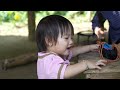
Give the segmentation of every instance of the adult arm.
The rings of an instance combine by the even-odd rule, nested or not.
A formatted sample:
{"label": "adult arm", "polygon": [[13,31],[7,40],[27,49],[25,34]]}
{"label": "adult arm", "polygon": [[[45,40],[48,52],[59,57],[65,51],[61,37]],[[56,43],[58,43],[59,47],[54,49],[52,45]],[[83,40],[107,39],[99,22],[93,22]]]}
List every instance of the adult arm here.
{"label": "adult arm", "polygon": [[104,27],[104,23],[106,20],[103,15],[102,12],[98,11],[99,12],[96,12],[93,18],[92,23],[92,29],[93,31],[97,36],[99,39],[101,36],[102,34],[103,36],[105,28]]}
{"label": "adult arm", "polygon": [[96,44],[90,44],[92,45],[79,46],[71,48],[72,53],[72,57],[74,57],[78,55],[79,54],[85,53],[93,50],[98,49],[98,45]]}

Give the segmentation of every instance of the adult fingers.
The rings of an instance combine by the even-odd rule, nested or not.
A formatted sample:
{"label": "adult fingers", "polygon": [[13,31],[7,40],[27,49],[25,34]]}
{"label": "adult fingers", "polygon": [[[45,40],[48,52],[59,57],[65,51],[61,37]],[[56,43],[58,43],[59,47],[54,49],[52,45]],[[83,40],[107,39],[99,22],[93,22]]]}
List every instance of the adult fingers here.
{"label": "adult fingers", "polygon": [[100,34],[104,34],[104,31],[100,30],[99,31]]}

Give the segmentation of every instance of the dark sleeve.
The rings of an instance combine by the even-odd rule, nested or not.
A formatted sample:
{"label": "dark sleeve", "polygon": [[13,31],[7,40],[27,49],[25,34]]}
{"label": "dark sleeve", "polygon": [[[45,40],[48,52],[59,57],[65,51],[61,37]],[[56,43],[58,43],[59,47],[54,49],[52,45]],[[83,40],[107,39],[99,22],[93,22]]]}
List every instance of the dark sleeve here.
{"label": "dark sleeve", "polygon": [[100,12],[96,12],[92,20],[92,29],[94,32],[95,27],[104,27],[104,23],[106,19],[105,19],[103,15],[105,15]]}

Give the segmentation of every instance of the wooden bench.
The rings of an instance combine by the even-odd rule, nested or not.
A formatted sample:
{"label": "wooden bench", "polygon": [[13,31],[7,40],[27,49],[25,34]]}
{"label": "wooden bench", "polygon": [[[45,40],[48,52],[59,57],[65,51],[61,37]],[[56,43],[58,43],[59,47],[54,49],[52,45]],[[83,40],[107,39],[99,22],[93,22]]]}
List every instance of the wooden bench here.
{"label": "wooden bench", "polygon": [[[101,70],[96,69],[92,70],[88,70],[84,72],[86,80],[87,79],[120,79],[120,59],[119,61],[110,63],[105,66],[103,66]],[[80,55],[79,59],[89,60],[92,61],[98,61],[100,59],[99,54],[100,53],[94,52],[89,52],[89,53],[81,55]]]}
{"label": "wooden bench", "polygon": [[93,37],[94,35],[92,30],[84,30],[86,31],[81,31],[77,33],[77,43],[79,43],[80,37],[80,36],[84,36],[87,37],[87,41],[89,45],[89,41],[90,37]]}

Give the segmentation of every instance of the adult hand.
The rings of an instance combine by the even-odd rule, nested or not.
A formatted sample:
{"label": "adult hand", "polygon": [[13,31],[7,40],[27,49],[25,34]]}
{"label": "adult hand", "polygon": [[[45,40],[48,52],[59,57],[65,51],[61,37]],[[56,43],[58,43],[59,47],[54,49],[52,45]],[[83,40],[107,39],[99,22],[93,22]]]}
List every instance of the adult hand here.
{"label": "adult hand", "polygon": [[98,39],[103,39],[104,37],[104,35],[105,31],[104,33],[105,28],[101,28],[97,27],[95,29],[95,34],[97,35]]}

